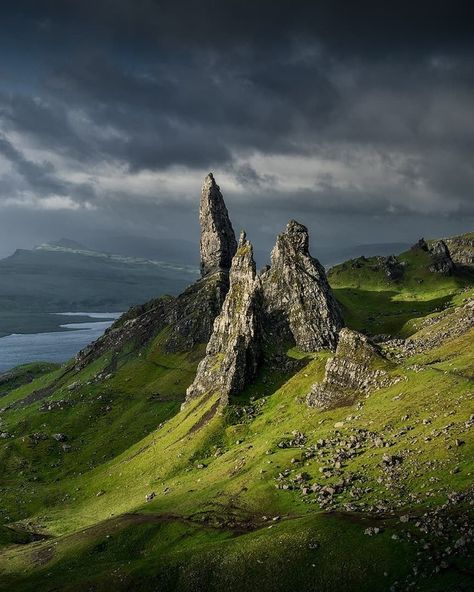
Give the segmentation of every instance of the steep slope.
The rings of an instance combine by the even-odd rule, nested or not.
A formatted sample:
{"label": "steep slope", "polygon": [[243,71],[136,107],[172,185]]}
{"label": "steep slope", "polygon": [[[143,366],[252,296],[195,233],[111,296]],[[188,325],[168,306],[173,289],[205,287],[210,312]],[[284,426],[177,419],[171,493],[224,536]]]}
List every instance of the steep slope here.
{"label": "steep slope", "polygon": [[[216,589],[225,582],[231,590],[241,590],[241,564],[255,566],[246,577],[247,587],[284,590],[288,584],[283,567],[290,560],[305,590],[316,581],[322,590],[340,589],[350,581],[353,589],[384,590],[397,579],[401,591],[413,580],[421,590],[450,589],[450,582],[470,581],[463,558],[472,535],[466,522],[473,451],[472,428],[472,359],[465,352],[474,335],[471,330],[386,370],[393,376],[403,376],[403,382],[362,397],[349,406],[323,411],[308,409],[304,398],[314,382],[322,379],[326,355],[319,353],[272,395],[205,420],[216,398],[202,405],[192,403],[172,419],[113,458],[83,472],[77,464],[82,444],[72,437],[70,452],[58,454],[58,459],[75,458],[66,476],[63,467],[50,468],[49,483],[55,474],[62,478],[57,487],[42,482],[19,479],[15,489],[29,518],[23,524],[31,529],[64,535],[52,546],[52,541],[39,542],[25,548],[8,547],[0,560],[4,581],[18,589],[48,589],[47,572],[58,585],[74,564],[75,576],[67,589],[78,590],[87,583],[106,591],[111,576],[114,589],[124,589],[138,581],[137,590],[160,584],[166,589],[191,589],[191,585]],[[223,572],[212,558],[230,552],[234,558]],[[7,507],[13,519],[18,517],[13,491]],[[418,555],[419,541],[429,539],[429,550]],[[65,410],[60,410],[53,425],[64,424]],[[358,547],[348,564],[344,557],[351,546]],[[432,336],[438,332],[437,322],[428,327]],[[271,553],[275,539],[281,541],[276,554]],[[338,514],[320,514],[321,510],[338,510]],[[438,535],[431,525],[444,524]],[[117,564],[120,578],[110,574]],[[141,422],[140,413],[132,413],[136,421]],[[337,571],[330,563],[340,562]]]}

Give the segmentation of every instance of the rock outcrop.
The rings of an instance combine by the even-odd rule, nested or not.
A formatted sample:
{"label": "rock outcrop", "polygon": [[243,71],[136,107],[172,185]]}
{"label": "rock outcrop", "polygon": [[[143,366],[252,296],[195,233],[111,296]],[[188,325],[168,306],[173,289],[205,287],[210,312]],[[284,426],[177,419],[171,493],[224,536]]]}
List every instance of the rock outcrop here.
{"label": "rock outcrop", "polygon": [[387,277],[391,281],[396,281],[400,280],[403,276],[404,271],[404,267],[397,257],[395,255],[391,255],[383,258],[382,266]]}
{"label": "rock outcrop", "polygon": [[428,248],[432,258],[432,262],[429,268],[431,272],[447,275],[451,275],[455,268],[454,262],[452,260],[447,246],[443,239],[432,243]]}
{"label": "rock outcrop", "polygon": [[451,259],[457,267],[474,268],[474,233],[468,233],[443,240],[449,249]]}
{"label": "rock outcrop", "polygon": [[79,353],[72,370],[78,370],[106,352],[113,352],[109,370],[114,368],[120,355],[126,347],[140,350],[159,335],[161,348],[167,352],[190,352],[198,345],[207,343],[205,356],[200,362],[194,382],[187,390],[186,402],[202,395],[218,392],[221,404],[226,404],[230,396],[241,391],[254,376],[264,353],[271,352],[272,359],[280,369],[288,367],[287,347],[295,345],[308,352],[326,348],[335,349],[342,320],[337,303],[328,284],[324,268],[309,254],[309,239],[306,227],[292,220],[279,237],[272,252],[272,265],[260,275],[256,274],[252,245],[242,233],[238,247],[221,193],[211,173],[205,179],[201,196],[201,266],[202,278],[177,297],[163,297],[131,309],[107,330],[103,337]]}
{"label": "rock outcrop", "polygon": [[200,211],[201,239],[200,238],[201,273],[203,277],[211,273],[222,270],[229,270],[237,247],[235,235],[222,194],[211,172],[205,179],[201,192]]}
{"label": "rock outcrop", "polygon": [[448,248],[446,244],[443,240],[439,240],[428,243],[422,237],[411,249],[419,249],[426,252],[430,255],[430,261],[428,265],[429,270],[434,273],[439,273],[445,275],[451,275],[455,269],[455,265],[452,259]]}
{"label": "rock outcrop", "polygon": [[324,268],[309,252],[309,240],[307,228],[292,219],[288,224],[285,232],[279,235],[271,256],[271,267],[262,273],[261,280],[263,295],[265,339],[275,342],[287,342],[295,344],[304,351],[315,351],[324,348],[336,349],[338,333],[343,324],[340,311],[327,280]]}
{"label": "rock outcrop", "polygon": [[214,320],[220,311],[229,287],[229,270],[236,247],[235,236],[222,195],[212,175],[208,174],[202,187],[200,211],[201,231],[201,272],[203,277],[189,287],[176,298],[167,296],[150,301],[142,305],[133,307],[112,325],[100,339],[88,346],[76,356],[75,370],[80,369],[107,351],[120,352],[126,343],[133,343],[135,347],[143,347],[163,329],[168,328],[168,334],[162,345],[166,352],[186,352],[192,350],[196,345],[208,342],[212,333]]}
{"label": "rock outcrop", "polygon": [[194,382],[188,389],[186,395],[186,403],[195,398],[205,394],[219,393],[221,403],[226,404],[230,395],[239,393],[255,374],[257,370],[260,353],[259,318],[260,309],[259,296],[259,283],[256,272],[252,246],[242,232],[237,250],[233,259],[230,274],[230,286],[221,311],[214,323],[214,329],[206,350],[206,357],[200,362]]}
{"label": "rock outcrop", "polygon": [[367,394],[375,390],[395,383],[399,379],[390,377],[386,370],[379,367],[384,359],[379,348],[365,336],[355,331],[345,328],[340,331],[338,344],[335,355],[327,360],[325,371],[325,376],[323,382],[314,384],[306,399],[309,406],[325,409],[352,403],[359,393]]}

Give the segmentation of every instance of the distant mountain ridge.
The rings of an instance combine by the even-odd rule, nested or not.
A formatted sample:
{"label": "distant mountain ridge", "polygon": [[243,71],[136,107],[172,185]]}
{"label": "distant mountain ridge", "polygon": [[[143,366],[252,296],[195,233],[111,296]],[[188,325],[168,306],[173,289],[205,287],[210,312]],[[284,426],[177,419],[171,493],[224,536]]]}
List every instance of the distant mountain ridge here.
{"label": "distant mountain ridge", "polygon": [[197,274],[197,268],[191,265],[181,264],[155,260],[141,257],[129,256],[99,251],[94,249],[91,249],[75,241],[67,239],[60,239],[60,240],[42,244],[35,247],[34,251],[46,251],[72,253],[86,256],[103,258],[127,264],[136,264],[153,265],[164,269],[173,270],[178,270],[184,273],[189,273],[191,277]]}
{"label": "distant mountain ridge", "polygon": [[104,312],[125,310],[135,304],[159,295],[179,293],[197,277],[198,270],[190,265],[115,255],[89,249],[80,243],[66,239],[41,245],[32,250],[18,249],[11,256],[0,260],[0,336],[12,333],[32,333],[52,330],[60,324],[58,319],[52,320],[50,312]]}

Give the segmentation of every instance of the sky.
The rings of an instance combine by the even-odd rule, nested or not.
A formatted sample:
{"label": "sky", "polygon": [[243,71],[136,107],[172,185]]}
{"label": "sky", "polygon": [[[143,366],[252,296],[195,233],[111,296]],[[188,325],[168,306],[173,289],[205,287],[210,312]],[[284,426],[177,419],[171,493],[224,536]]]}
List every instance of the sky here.
{"label": "sky", "polygon": [[93,243],[99,238],[136,237],[197,244],[199,195],[204,176],[212,170],[223,192],[236,232],[243,227],[258,249],[268,249],[291,217],[310,227],[312,249],[368,243],[413,242],[418,238],[444,236],[474,230],[474,39],[469,1],[385,2],[254,0],[199,1],[119,0],[3,1],[0,6],[0,256],[62,237]]}

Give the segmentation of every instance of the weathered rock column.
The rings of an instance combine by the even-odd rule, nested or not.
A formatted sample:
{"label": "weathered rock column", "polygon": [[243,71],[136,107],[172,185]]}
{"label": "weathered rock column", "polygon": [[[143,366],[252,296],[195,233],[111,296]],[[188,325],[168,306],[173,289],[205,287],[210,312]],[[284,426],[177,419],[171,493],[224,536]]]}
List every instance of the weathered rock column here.
{"label": "weathered rock column", "polygon": [[205,179],[201,190],[200,213],[201,236],[200,241],[201,273],[203,277],[216,271],[230,269],[233,257],[237,249],[237,245],[234,232],[222,194],[211,172]]}
{"label": "weathered rock column", "polygon": [[265,313],[265,327],[267,339],[282,340],[293,340],[297,346],[306,351],[315,351],[325,348],[335,349],[339,331],[343,325],[341,314],[328,282],[324,268],[309,252],[309,240],[307,227],[291,219],[285,232],[279,235],[271,256],[271,267],[262,276],[263,298]]}
{"label": "weathered rock column", "polygon": [[239,393],[256,373],[260,351],[259,326],[259,282],[257,278],[252,245],[246,238],[246,234],[242,232],[230,272],[230,286],[221,311],[214,323],[214,329],[206,350],[206,356],[199,364],[195,380],[186,392],[186,402],[206,393],[219,393],[222,404],[226,404],[230,395]]}

